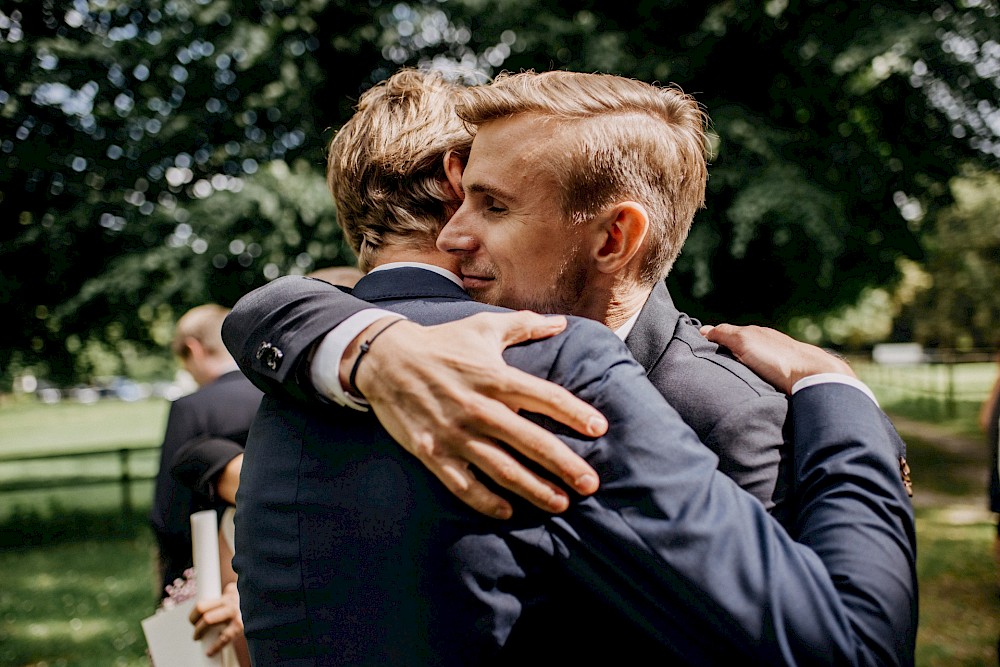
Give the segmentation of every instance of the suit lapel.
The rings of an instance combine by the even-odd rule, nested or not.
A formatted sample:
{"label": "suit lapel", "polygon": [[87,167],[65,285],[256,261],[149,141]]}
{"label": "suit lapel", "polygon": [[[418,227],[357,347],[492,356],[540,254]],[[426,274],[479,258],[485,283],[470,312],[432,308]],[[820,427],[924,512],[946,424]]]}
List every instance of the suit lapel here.
{"label": "suit lapel", "polygon": [[664,282],[660,281],[655,286],[643,307],[633,329],[626,338],[625,343],[635,358],[649,374],[663,355],[675,332],[680,314],[674,305]]}

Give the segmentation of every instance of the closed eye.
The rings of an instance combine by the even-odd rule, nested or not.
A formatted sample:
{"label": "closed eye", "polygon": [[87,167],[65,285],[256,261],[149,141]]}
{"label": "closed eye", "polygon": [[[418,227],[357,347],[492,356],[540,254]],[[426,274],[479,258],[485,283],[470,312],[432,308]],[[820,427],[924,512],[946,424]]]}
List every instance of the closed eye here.
{"label": "closed eye", "polygon": [[495,213],[504,213],[507,209],[503,206],[492,196],[486,195],[483,200],[484,207],[488,212]]}

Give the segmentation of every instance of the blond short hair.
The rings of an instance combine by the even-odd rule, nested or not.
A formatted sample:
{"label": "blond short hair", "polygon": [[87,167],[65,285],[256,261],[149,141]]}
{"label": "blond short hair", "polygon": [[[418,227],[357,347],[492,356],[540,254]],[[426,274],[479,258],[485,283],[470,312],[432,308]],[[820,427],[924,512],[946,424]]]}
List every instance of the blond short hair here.
{"label": "blond short hair", "polygon": [[335,285],[339,285],[347,287],[352,287],[365,275],[359,268],[352,266],[331,266],[317,269],[307,274],[308,277],[320,279]]}
{"label": "blond short hair", "polygon": [[419,248],[433,247],[438,234],[460,202],[447,185],[443,158],[450,149],[466,158],[472,141],[469,131],[455,113],[455,105],[464,86],[450,82],[440,73],[407,68],[399,71],[367,91],[360,97],[355,113],[336,133],[328,149],[327,181],[336,204],[338,220],[348,241],[358,257],[358,265],[364,272],[371,268],[380,249],[386,245],[409,245]]}
{"label": "blond short hair", "polygon": [[221,334],[223,321],[231,310],[216,304],[205,304],[192,308],[182,315],[177,322],[171,345],[171,349],[174,354],[183,359],[191,353],[187,343],[188,338],[193,338],[199,342],[206,352],[213,356],[229,353],[224,345]]}
{"label": "blond short hair", "polygon": [[561,205],[569,222],[584,222],[616,202],[635,201],[646,207],[650,217],[647,249],[640,267],[640,279],[648,285],[665,277],[679,254],[697,211],[704,206],[707,177],[706,115],[693,98],[674,87],[662,87],[616,75],[559,71],[527,72],[499,74],[490,85],[467,88],[456,113],[474,129],[490,121],[525,113],[538,114],[540,122],[550,123],[554,133],[562,133],[573,149],[554,156],[547,167],[560,185]]}

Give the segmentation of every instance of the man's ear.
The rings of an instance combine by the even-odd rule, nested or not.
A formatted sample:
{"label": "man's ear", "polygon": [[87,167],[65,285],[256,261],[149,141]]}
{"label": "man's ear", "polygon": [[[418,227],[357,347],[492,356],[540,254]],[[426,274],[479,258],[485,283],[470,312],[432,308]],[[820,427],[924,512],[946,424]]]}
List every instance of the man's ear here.
{"label": "man's ear", "polygon": [[188,353],[183,358],[186,368],[190,371],[191,366],[199,367],[203,364],[205,359],[208,355],[206,350],[200,340],[192,336],[187,336],[184,340],[184,345]]}
{"label": "man's ear", "polygon": [[444,157],[444,169],[448,183],[458,199],[464,200],[464,191],[461,183],[462,175],[464,171],[465,163],[463,159],[454,151],[449,150]]}
{"label": "man's ear", "polygon": [[617,274],[625,269],[639,254],[644,245],[649,227],[649,216],[644,206],[635,202],[628,201],[616,205],[601,223],[596,249],[593,255],[597,268],[602,272],[608,274]]}

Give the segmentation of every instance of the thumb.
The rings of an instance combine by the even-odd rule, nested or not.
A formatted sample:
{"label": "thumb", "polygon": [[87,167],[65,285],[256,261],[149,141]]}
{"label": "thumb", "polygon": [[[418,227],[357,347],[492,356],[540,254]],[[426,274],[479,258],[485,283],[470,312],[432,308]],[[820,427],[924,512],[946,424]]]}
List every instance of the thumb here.
{"label": "thumb", "polygon": [[565,330],[567,323],[566,317],[561,315],[545,315],[525,310],[512,313],[495,314],[490,323],[490,332],[506,347],[527,341],[551,337]]}
{"label": "thumb", "polygon": [[739,333],[739,328],[726,323],[715,325],[705,325],[700,328],[700,332],[707,340],[731,349],[737,346],[737,337]]}

